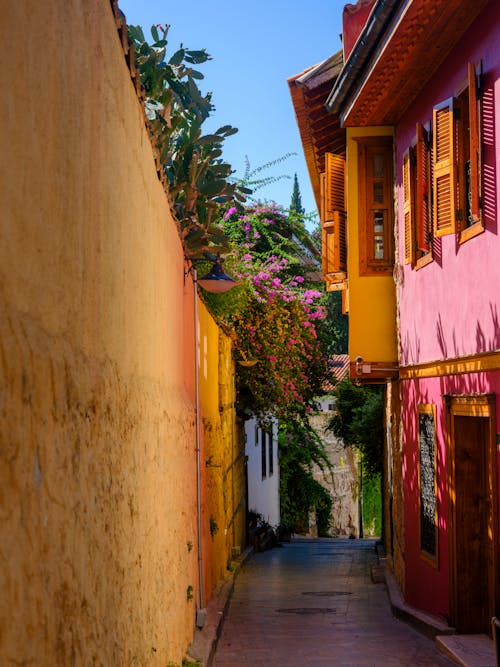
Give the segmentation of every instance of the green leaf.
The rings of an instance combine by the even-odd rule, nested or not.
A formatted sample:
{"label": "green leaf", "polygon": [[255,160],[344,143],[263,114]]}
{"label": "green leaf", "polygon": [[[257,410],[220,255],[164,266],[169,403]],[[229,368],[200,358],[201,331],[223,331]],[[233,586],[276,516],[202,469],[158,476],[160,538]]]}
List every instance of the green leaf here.
{"label": "green leaf", "polygon": [[205,49],[200,50],[186,50],[186,61],[195,64],[200,64],[205,62],[213,58],[207,53]]}
{"label": "green leaf", "polygon": [[132,41],[142,43],[146,41],[144,35],[143,31],[141,27],[137,25],[128,25],[128,33]]}
{"label": "green leaf", "polygon": [[202,73],[195,70],[191,70],[190,75],[192,77],[195,79],[200,80],[204,79],[204,75]]}
{"label": "green leaf", "polygon": [[172,65],[177,66],[181,64],[185,57],[185,51],[182,47],[175,52],[171,58],[170,57],[169,64]]}
{"label": "green leaf", "polygon": [[216,134],[221,134],[227,137],[233,135],[238,132],[238,128],[233,127],[229,125],[225,125],[217,130]]}
{"label": "green leaf", "polygon": [[153,38],[155,42],[158,42],[159,40],[159,36],[158,29],[156,25],[152,25],[154,26],[151,26],[151,33]]}
{"label": "green leaf", "polygon": [[199,138],[198,143],[202,145],[209,144],[218,144],[222,142],[223,141],[223,137],[221,137],[217,134],[208,134],[210,135],[205,135]]}

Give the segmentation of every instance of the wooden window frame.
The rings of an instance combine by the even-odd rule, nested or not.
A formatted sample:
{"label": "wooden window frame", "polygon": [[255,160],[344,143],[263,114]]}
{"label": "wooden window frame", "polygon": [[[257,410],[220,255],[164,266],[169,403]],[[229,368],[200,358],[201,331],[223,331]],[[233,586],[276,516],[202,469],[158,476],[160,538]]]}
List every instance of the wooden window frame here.
{"label": "wooden window frame", "polygon": [[266,432],[264,429],[260,428],[260,432],[261,438],[260,436],[261,446],[261,474],[262,480],[267,479],[267,453]]}
{"label": "wooden window frame", "polygon": [[269,477],[273,476],[274,472],[274,449],[273,436],[273,432],[272,427],[268,434],[268,475]]}
{"label": "wooden window frame", "polygon": [[[394,184],[393,169],[393,136],[363,137],[353,137],[358,146],[358,186],[359,198],[358,202],[359,240],[359,270],[360,276],[392,276],[394,264],[394,203],[393,188]],[[368,180],[370,172],[368,165],[368,159],[377,150],[384,154],[384,166],[386,175],[383,184],[383,191],[384,203],[376,208],[373,201],[368,202]],[[373,216],[372,212],[378,209],[387,211],[383,232],[384,245],[386,250],[384,259],[376,259],[373,252],[374,240],[374,235],[372,231]]]}
{"label": "wooden window frame", "polygon": [[409,147],[405,152],[403,156],[402,175],[403,199],[404,240],[404,263],[414,265],[416,258],[416,230],[415,207],[416,203],[415,182],[415,157],[413,148]]}
{"label": "wooden window frame", "polygon": [[415,146],[410,146],[403,155],[402,174],[403,203],[404,241],[404,263],[409,264],[417,270],[422,268],[433,261],[432,244],[432,192],[430,134],[420,122],[416,124],[416,139]]}
{"label": "wooden window frame", "polygon": [[[418,404],[417,409],[417,434],[418,456],[418,504],[419,552],[420,558],[435,569],[439,569],[439,536],[438,493],[438,482],[437,478],[438,466],[436,429],[436,404]],[[420,428],[420,415],[432,415],[434,427],[434,463],[433,467],[434,479],[434,489],[435,507],[434,514],[435,536],[435,554],[432,554],[422,549],[421,514],[421,451]]]}
{"label": "wooden window frame", "polygon": [[[467,194],[464,182],[461,194],[462,200],[461,205],[464,211],[464,227],[460,233],[459,243],[463,243],[485,231],[482,212],[481,191],[481,164],[482,160],[481,141],[481,116],[480,93],[480,81],[476,73],[476,66],[469,62],[467,74],[468,93],[467,97],[469,128],[468,134],[462,129],[460,135],[464,141],[468,135],[468,149],[470,164],[470,186],[471,200],[470,205],[473,222],[466,224],[465,217],[465,198]],[[465,167],[462,160],[459,161],[460,169],[464,179]]]}
{"label": "wooden window frame", "polygon": [[433,200],[432,177],[432,157],[430,133],[421,123],[417,123],[416,130],[415,163],[415,194],[416,198],[415,211],[416,237],[416,260],[415,269],[418,270],[431,263],[434,259],[432,238],[433,224],[433,213],[432,204]]}

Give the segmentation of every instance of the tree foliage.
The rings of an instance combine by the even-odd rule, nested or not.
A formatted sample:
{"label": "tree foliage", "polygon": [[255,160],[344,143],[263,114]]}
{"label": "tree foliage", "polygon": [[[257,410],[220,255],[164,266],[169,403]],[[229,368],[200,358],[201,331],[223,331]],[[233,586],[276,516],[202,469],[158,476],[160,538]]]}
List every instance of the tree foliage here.
{"label": "tree foliage", "polygon": [[300,191],[297,174],[295,172],[294,177],[294,181],[291,202],[290,206],[290,210],[301,215],[305,213],[305,210],[302,205],[302,201]]}
{"label": "tree foliage", "polygon": [[313,477],[312,470],[313,463],[323,469],[330,466],[321,440],[306,420],[295,417],[283,420],[280,424],[279,433],[281,518],[283,523],[291,527],[294,532],[307,532],[309,521],[309,514],[312,510],[316,510],[316,521],[319,536],[327,536],[330,527],[332,500],[327,490]]}
{"label": "tree foliage", "polygon": [[[227,268],[239,281],[239,286],[222,297],[218,295],[206,295],[213,312],[225,323],[243,366],[237,365],[238,410],[242,416],[255,415],[263,423],[272,414],[279,420],[281,513],[283,521],[297,531],[307,529],[309,513],[314,507],[320,534],[327,534],[330,520],[331,500],[328,491],[315,480],[312,473],[313,465],[329,466],[322,441],[311,427],[308,416],[315,407],[315,399],[323,392],[322,385],[329,372],[321,332],[326,312],[322,304],[324,293],[310,277],[318,274],[319,263],[316,245],[305,227],[303,217],[275,206],[258,204],[254,207],[240,210],[235,207],[228,209],[222,222],[224,231],[231,240],[233,251],[226,262]],[[253,359],[258,362],[250,367],[245,363]]]}
{"label": "tree foliage", "polygon": [[140,26],[128,26],[129,34],[135,53],[135,60],[146,94],[145,109],[152,135],[167,179],[184,242],[191,252],[198,254],[208,249],[214,252],[227,249],[227,241],[220,227],[215,224],[221,206],[231,202],[243,202],[250,191],[232,178],[233,169],[222,157],[224,140],[238,131],[228,124],[211,133],[203,134],[202,126],[214,109],[210,93],[202,94],[197,82],[205,77],[195,66],[202,65],[212,57],[204,50],[190,50],[182,45],[166,60],[169,25],[151,27],[152,43],[148,43]]}
{"label": "tree foliage", "polygon": [[223,221],[223,229],[232,242],[233,251],[225,264],[241,285],[222,298],[210,294],[207,299],[217,317],[222,320],[233,338],[234,346],[244,359],[255,359],[259,362],[252,368],[242,367],[238,372],[239,405],[242,409],[262,417],[271,410],[281,418],[287,413],[311,409],[328,371],[326,360],[318,333],[326,313],[321,302],[324,293],[310,285],[307,277],[311,267],[316,267],[316,260],[305,248],[294,232],[298,223],[274,205],[250,208],[241,214],[233,207],[227,211]]}
{"label": "tree foliage", "polygon": [[343,354],[348,354],[348,316],[342,313],[342,293],[339,291],[325,292],[323,303],[326,310],[326,317],[322,324],[320,331],[323,341],[324,348],[328,356]]}
{"label": "tree foliage", "polygon": [[337,437],[341,438],[346,446],[356,447],[362,453],[364,472],[368,478],[376,476],[382,472],[384,435],[383,408],[383,394],[380,386],[356,386],[349,380],[345,380],[335,387],[334,393],[336,400],[336,412],[330,422],[329,427]]}

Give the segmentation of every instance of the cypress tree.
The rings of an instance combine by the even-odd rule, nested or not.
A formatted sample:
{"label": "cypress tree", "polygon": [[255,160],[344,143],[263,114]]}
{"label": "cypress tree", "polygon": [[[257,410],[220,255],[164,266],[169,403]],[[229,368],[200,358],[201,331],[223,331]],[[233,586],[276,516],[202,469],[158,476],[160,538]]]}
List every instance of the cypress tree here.
{"label": "cypress tree", "polygon": [[289,211],[299,213],[297,214],[302,215],[306,212],[302,205],[300,190],[297,175],[295,172],[294,177],[294,181],[292,197]]}

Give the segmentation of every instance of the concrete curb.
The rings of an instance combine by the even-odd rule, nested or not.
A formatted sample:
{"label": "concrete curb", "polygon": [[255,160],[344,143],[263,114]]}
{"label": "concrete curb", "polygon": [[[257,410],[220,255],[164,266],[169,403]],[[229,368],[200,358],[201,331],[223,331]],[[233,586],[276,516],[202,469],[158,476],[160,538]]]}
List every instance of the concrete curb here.
{"label": "concrete curb", "polygon": [[456,631],[440,618],[412,607],[405,602],[396,580],[389,568],[387,563],[387,559],[381,543],[377,543],[376,547],[379,565],[382,570],[388,596],[392,612],[395,617],[411,625],[418,631],[431,639],[435,639],[439,635],[453,635]]}
{"label": "concrete curb", "polygon": [[241,568],[246,561],[253,553],[253,548],[249,546],[241,555],[237,561],[234,568],[223,581],[219,583],[206,607],[206,622],[202,629],[195,628],[193,641],[189,648],[187,657],[191,660],[200,662],[203,667],[209,667],[212,663],[219,637],[221,633],[224,620],[231,598],[234,587],[235,579]]}
{"label": "concrete curb", "polygon": [[435,639],[439,635],[451,635],[455,634],[455,629],[450,626],[440,618],[416,609],[405,603],[393,574],[389,571],[387,566],[385,566],[384,576],[389,599],[393,615],[403,621],[411,625],[422,634],[431,639]]}
{"label": "concrete curb", "polygon": [[487,635],[454,635],[453,636],[439,637],[436,638],[436,647],[441,653],[450,658],[463,667],[497,667],[494,643]]}
{"label": "concrete curb", "polygon": [[457,635],[455,628],[449,626],[439,618],[416,609],[406,604],[394,576],[388,567],[386,558],[382,548],[377,544],[377,552],[379,563],[376,567],[382,570],[393,615],[403,621],[413,626],[416,630],[435,641],[438,651],[462,667],[496,667],[494,641],[485,635]]}

